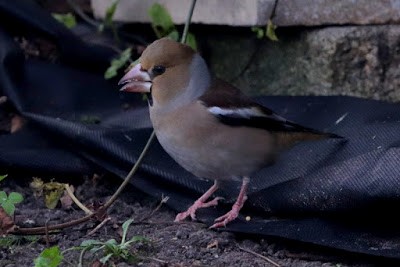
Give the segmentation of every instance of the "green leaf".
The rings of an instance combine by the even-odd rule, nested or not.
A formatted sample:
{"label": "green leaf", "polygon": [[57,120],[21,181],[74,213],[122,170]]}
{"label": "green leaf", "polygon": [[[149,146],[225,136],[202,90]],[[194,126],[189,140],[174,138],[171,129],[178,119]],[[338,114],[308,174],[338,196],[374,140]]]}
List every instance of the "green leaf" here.
{"label": "green leaf", "polygon": [[5,191],[0,191],[0,204],[3,203],[5,203],[8,199],[7,195]]}
{"label": "green leaf", "polygon": [[129,219],[123,223],[122,228],[123,232],[122,235],[122,239],[121,244],[124,244],[126,239],[127,233],[129,227],[133,221],[133,219]]}
{"label": "green leaf", "polygon": [[80,247],[87,247],[99,245],[103,245],[103,242],[96,240],[90,239],[92,240],[86,240],[82,241],[82,244],[81,242]]}
{"label": "green leaf", "polygon": [[76,26],[77,23],[76,22],[75,16],[71,13],[62,14],[58,13],[52,13],[52,16],[58,21],[66,26],[66,27],[70,29]]}
{"label": "green leaf", "polygon": [[105,242],[103,243],[107,246],[117,246],[118,244],[116,240],[114,239],[110,239]]}
{"label": "green leaf", "polygon": [[185,43],[195,50],[197,51],[197,44],[195,36],[191,33],[188,33],[188,34],[186,38],[186,42]]}
{"label": "green leaf", "polygon": [[116,0],[108,7],[105,14],[105,18],[104,21],[105,25],[111,26],[112,25],[112,21],[118,4],[119,2],[119,0]]}
{"label": "green leaf", "polygon": [[121,249],[125,249],[129,248],[129,247],[131,243],[140,242],[146,242],[149,240],[144,237],[140,236],[135,236],[133,237],[128,241],[121,245]]}
{"label": "green leaf", "polygon": [[57,267],[62,262],[63,258],[63,256],[58,246],[52,246],[54,247],[46,248],[34,261],[35,267]]}
{"label": "green leaf", "polygon": [[131,56],[131,48],[127,48],[120,54],[118,58],[112,60],[111,63],[110,67],[107,69],[104,75],[105,79],[109,79],[114,77],[117,75],[117,71],[121,68],[130,60]]}
{"label": "green leaf", "polygon": [[1,204],[1,206],[9,216],[12,216],[14,213],[15,209],[15,205],[11,202],[8,199],[7,201]]}
{"label": "green leaf", "polygon": [[108,254],[100,259],[99,261],[103,264],[104,264],[114,255],[111,253],[109,254]]}
{"label": "green leaf", "polygon": [[266,31],[266,35],[270,40],[275,41],[279,41],[279,40],[276,35],[275,30],[277,27],[277,26],[273,24],[271,20],[268,20],[267,28]]}
{"label": "green leaf", "polygon": [[252,27],[251,30],[256,33],[257,38],[260,39],[264,37],[264,29],[263,29],[260,27]]}
{"label": "green leaf", "polygon": [[0,175],[0,182],[5,179],[8,175],[7,174],[5,175]]}
{"label": "green leaf", "polygon": [[14,204],[17,204],[23,201],[23,197],[22,194],[21,194],[17,192],[11,192],[8,197],[8,200]]}
{"label": "green leaf", "polygon": [[178,41],[179,41],[179,34],[177,30],[174,30],[168,34],[167,37],[168,37],[173,40]]}
{"label": "green leaf", "polygon": [[165,7],[157,3],[154,3],[150,8],[148,12],[149,15],[151,19],[152,25],[152,27],[155,33],[158,38],[161,38],[168,35],[170,33],[176,29],[172,19],[169,13]]}

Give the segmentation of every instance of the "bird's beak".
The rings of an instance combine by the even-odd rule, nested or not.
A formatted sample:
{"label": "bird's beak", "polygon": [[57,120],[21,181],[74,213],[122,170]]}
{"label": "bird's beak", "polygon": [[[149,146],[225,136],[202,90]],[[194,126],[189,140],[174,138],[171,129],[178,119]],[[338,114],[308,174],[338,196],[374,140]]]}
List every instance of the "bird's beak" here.
{"label": "bird's beak", "polygon": [[141,69],[141,65],[140,63],[136,65],[123,76],[119,82],[118,85],[123,87],[119,90],[121,91],[128,92],[132,92],[149,93],[152,85],[152,82],[148,72]]}

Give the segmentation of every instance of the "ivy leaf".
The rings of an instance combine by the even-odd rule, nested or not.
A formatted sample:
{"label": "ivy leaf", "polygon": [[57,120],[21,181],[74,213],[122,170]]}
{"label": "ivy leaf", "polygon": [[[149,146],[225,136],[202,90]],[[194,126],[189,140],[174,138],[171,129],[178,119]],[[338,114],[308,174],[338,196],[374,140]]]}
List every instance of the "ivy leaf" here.
{"label": "ivy leaf", "polygon": [[177,30],[174,30],[167,35],[167,36],[173,40],[178,41],[179,41],[179,34]]}
{"label": "ivy leaf", "polygon": [[0,191],[0,204],[1,204],[6,202],[8,198],[6,192],[4,191]]}
{"label": "ivy leaf", "polygon": [[52,16],[58,21],[66,26],[66,27],[70,29],[76,26],[77,23],[76,22],[75,16],[71,13],[62,14],[58,13],[52,13]]}
{"label": "ivy leaf", "polygon": [[186,42],[185,43],[195,50],[197,51],[197,42],[195,37],[194,34],[190,33],[188,33],[186,38]]}
{"label": "ivy leaf", "polygon": [[275,32],[275,30],[277,27],[277,26],[273,24],[271,20],[268,20],[266,32],[266,35],[270,40],[275,41],[279,41]]}
{"label": "ivy leaf", "polygon": [[54,247],[46,248],[34,261],[35,267],[55,267],[59,266],[63,259],[63,256],[58,246],[52,246]]}
{"label": "ivy leaf", "polygon": [[107,9],[105,15],[104,24],[108,26],[110,26],[112,25],[112,21],[118,4],[119,2],[119,0],[115,0]]}
{"label": "ivy leaf", "polygon": [[0,175],[0,182],[5,179],[8,175],[7,174],[5,175]]}
{"label": "ivy leaf", "polygon": [[176,30],[175,26],[171,17],[169,13],[165,7],[157,3],[154,3],[150,8],[148,12],[152,22],[152,27],[155,33],[158,38],[161,38]]}
{"label": "ivy leaf", "polygon": [[5,201],[5,202],[1,204],[1,206],[8,215],[11,216],[14,214],[15,210],[15,205],[11,202],[9,200]]}
{"label": "ivy leaf", "polygon": [[8,199],[11,203],[16,204],[17,204],[23,201],[23,197],[22,194],[21,194],[17,192],[11,192],[8,197]]}
{"label": "ivy leaf", "polygon": [[105,79],[110,79],[116,76],[119,69],[121,68],[130,60],[131,56],[131,48],[127,48],[120,54],[118,58],[112,60],[111,63],[110,67],[107,69],[104,75]]}
{"label": "ivy leaf", "polygon": [[251,30],[256,33],[256,35],[258,39],[262,39],[264,36],[264,29],[263,29],[260,27],[252,27]]}

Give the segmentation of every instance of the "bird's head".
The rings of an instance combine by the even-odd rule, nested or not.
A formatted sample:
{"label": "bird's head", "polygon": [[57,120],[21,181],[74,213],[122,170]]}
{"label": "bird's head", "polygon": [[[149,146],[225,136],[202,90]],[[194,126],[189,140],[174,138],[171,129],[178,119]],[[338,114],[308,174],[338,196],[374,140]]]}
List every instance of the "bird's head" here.
{"label": "bird's head", "polygon": [[173,100],[186,100],[180,98],[189,98],[198,97],[200,91],[204,91],[203,87],[208,87],[210,79],[207,67],[203,59],[190,47],[167,38],[162,38],[149,45],[144,51],[139,59],[139,63],[126,73],[118,83],[122,86],[121,91],[132,92],[150,93],[154,103],[160,106],[173,102]]}

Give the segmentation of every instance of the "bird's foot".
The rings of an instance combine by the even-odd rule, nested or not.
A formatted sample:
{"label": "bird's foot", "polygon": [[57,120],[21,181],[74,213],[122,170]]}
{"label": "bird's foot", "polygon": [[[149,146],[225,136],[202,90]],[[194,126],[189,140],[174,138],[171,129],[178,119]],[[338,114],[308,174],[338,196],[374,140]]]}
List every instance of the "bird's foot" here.
{"label": "bird's foot", "polygon": [[230,222],[234,220],[238,217],[240,208],[237,206],[233,206],[231,211],[230,211],[224,215],[215,219],[215,223],[211,226],[209,227],[210,229],[215,228],[226,227],[226,225]]}
{"label": "bird's foot", "polygon": [[220,197],[217,197],[212,200],[207,202],[203,202],[199,200],[195,201],[193,205],[190,207],[184,212],[179,213],[176,217],[174,221],[175,222],[179,222],[184,220],[188,217],[190,216],[192,220],[196,220],[196,214],[197,209],[209,207],[218,205],[218,201],[224,198]]}

